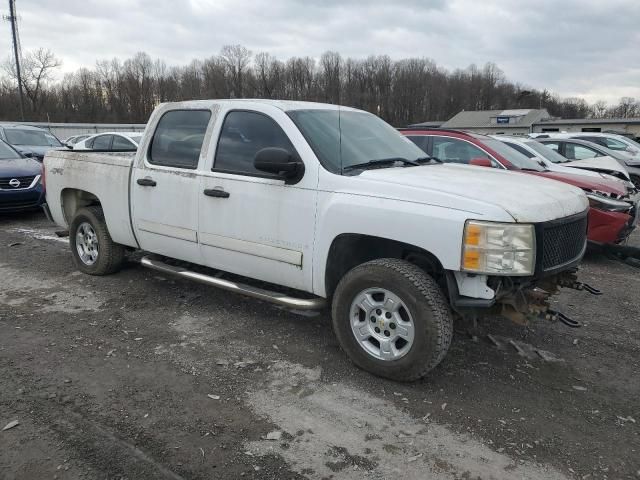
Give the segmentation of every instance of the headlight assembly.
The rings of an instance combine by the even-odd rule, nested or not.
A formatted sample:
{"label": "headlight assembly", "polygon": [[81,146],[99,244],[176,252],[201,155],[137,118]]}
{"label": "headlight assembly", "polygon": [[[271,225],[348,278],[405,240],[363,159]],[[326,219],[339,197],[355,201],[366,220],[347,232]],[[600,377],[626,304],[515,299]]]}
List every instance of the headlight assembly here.
{"label": "headlight assembly", "polygon": [[530,224],[500,223],[468,220],[465,224],[462,252],[461,269],[467,272],[484,274],[522,276],[532,275],[535,268],[535,257],[536,251],[534,226]]}

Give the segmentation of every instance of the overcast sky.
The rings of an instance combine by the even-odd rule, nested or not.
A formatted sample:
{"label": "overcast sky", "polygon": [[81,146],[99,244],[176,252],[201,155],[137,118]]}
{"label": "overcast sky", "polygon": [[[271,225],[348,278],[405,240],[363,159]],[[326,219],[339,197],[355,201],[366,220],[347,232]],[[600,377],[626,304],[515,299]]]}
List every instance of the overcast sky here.
{"label": "overcast sky", "polygon": [[[82,66],[93,67],[97,59],[117,57],[124,59],[142,50],[171,64],[182,65],[194,58],[204,58],[217,53],[224,44],[242,44],[254,52],[266,51],[281,59],[296,55],[319,57],[325,50],[336,50],[344,56],[365,57],[371,54],[387,54],[396,59],[412,56],[426,56],[449,70],[494,61],[510,79],[538,89],[547,88],[563,96],[580,96],[591,102],[601,99],[614,103],[622,96],[640,97],[640,0],[511,0],[425,0],[421,1],[291,0],[16,0],[23,51],[39,47],[50,48],[63,62],[63,71],[70,71]],[[1,22],[0,53],[7,57],[11,51],[9,22]],[[6,15],[7,1],[2,0],[0,12]]]}

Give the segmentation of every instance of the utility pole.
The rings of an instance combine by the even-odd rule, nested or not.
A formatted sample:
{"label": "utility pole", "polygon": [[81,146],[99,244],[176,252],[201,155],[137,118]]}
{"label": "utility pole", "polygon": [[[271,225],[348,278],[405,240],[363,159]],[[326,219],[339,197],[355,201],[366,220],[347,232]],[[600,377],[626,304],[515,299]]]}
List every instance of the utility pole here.
{"label": "utility pole", "polygon": [[17,17],[15,9],[15,0],[9,0],[9,5],[10,15],[5,18],[11,22],[12,37],[15,60],[17,78],[18,84],[20,103],[20,110],[21,120],[24,121],[24,100],[23,87],[21,78],[20,61],[17,27]]}

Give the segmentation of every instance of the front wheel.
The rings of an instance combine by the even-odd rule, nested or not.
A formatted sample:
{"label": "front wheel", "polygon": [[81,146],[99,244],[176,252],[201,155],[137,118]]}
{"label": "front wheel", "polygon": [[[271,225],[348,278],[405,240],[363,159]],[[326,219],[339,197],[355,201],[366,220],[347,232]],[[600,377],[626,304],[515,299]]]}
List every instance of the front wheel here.
{"label": "front wheel", "polygon": [[423,377],[444,359],[451,342],[453,322],[446,300],[436,282],[420,268],[406,261],[395,259],[377,259],[355,267],[345,275],[336,288],[332,305],[332,313],[334,330],[342,348],[356,365],[378,376],[401,381],[412,381]]}
{"label": "front wheel", "polygon": [[72,220],[69,231],[70,245],[74,261],[79,270],[90,275],[106,275],[117,272],[121,268],[125,255],[125,248],[112,240],[107,228],[102,208],[97,206],[81,208]]}

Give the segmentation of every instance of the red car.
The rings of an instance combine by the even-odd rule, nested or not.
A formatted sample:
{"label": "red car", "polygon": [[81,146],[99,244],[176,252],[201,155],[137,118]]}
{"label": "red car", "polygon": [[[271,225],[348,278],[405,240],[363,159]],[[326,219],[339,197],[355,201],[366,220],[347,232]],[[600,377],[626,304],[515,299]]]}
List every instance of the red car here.
{"label": "red car", "polygon": [[506,169],[549,178],[576,186],[585,191],[590,201],[588,236],[589,241],[600,244],[609,243],[619,243],[626,239],[635,227],[638,206],[631,198],[629,189],[622,182],[601,178],[601,179],[574,174],[554,172],[545,169],[543,165],[513,149],[507,145],[488,136],[464,131],[437,129],[415,129],[409,128],[400,131],[431,157],[444,162],[465,164]]}

